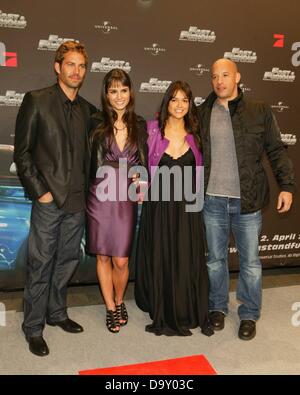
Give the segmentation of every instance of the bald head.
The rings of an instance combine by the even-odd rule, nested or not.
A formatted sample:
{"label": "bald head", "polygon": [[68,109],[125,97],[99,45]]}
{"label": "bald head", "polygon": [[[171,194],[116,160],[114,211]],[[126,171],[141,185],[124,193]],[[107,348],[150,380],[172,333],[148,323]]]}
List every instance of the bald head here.
{"label": "bald head", "polygon": [[235,63],[229,59],[221,58],[214,62],[211,68],[211,80],[214,91],[218,97],[219,102],[225,106],[228,107],[228,101],[233,100],[238,94],[238,84],[241,77],[239,72]]}
{"label": "bald head", "polygon": [[211,72],[213,72],[213,69],[217,67],[221,67],[231,69],[233,73],[234,72],[237,73],[238,71],[238,70],[237,66],[235,62],[229,59],[224,58],[220,58],[213,63],[211,67]]}

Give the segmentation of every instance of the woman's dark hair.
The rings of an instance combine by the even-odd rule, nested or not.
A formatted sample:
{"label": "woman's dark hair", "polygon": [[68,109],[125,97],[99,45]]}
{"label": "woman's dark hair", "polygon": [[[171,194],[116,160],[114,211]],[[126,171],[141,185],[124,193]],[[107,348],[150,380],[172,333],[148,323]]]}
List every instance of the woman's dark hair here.
{"label": "woman's dark hair", "polygon": [[187,97],[189,101],[189,109],[187,113],[184,117],[185,128],[187,132],[193,134],[195,137],[198,145],[200,146],[199,125],[196,107],[194,103],[193,95],[190,87],[188,83],[178,80],[171,83],[165,93],[159,110],[158,116],[159,126],[163,138],[164,132],[169,115],[168,109],[169,103],[175,96],[178,91],[183,91]]}
{"label": "woman's dark hair", "polygon": [[107,149],[109,150],[113,140],[114,134],[114,124],[117,119],[117,114],[110,104],[107,98],[108,91],[110,87],[116,84],[120,84],[129,88],[130,95],[130,99],[122,118],[122,120],[127,127],[128,134],[127,143],[131,147],[137,143],[137,118],[134,109],[135,102],[131,79],[125,71],[121,69],[113,69],[107,73],[103,79],[101,97],[102,108],[101,117],[102,121],[92,134],[92,141],[103,145],[107,140],[108,142]]}

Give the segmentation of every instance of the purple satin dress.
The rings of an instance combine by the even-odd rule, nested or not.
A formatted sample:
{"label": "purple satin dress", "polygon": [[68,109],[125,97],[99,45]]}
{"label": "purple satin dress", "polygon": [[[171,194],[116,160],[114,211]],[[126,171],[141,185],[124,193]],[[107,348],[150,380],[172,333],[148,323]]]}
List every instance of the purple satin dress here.
{"label": "purple satin dress", "polygon": [[[99,185],[104,179],[97,178],[90,184],[87,205],[88,237],[88,251],[93,254],[120,257],[126,257],[130,256],[131,249],[136,225],[137,215],[137,203],[129,200],[123,201],[118,201],[119,191],[119,176],[120,170],[118,166],[118,162],[120,158],[127,158],[128,170],[131,165],[138,164],[138,154],[137,149],[130,149],[127,145],[121,153],[115,139],[111,146],[111,150],[106,155],[104,164],[110,167],[115,174],[116,196],[116,201],[98,201],[97,193],[99,197]],[[123,176],[120,180],[121,184],[127,190],[132,180]]]}

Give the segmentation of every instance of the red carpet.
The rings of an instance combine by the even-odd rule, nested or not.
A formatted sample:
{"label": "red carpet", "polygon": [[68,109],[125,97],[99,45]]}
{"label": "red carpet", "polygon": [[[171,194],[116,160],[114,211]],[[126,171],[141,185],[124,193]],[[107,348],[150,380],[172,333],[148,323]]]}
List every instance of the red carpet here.
{"label": "red carpet", "polygon": [[204,355],[195,355],[186,357],[150,362],[128,365],[104,368],[93,369],[89,370],[80,371],[79,375],[215,375],[216,372],[205,357]]}

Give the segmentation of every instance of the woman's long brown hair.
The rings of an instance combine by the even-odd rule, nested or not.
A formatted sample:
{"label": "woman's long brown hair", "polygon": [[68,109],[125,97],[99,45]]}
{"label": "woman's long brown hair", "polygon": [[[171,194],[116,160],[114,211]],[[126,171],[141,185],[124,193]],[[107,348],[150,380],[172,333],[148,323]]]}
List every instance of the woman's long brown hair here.
{"label": "woman's long brown hair", "polygon": [[107,98],[108,91],[113,85],[120,84],[129,88],[130,95],[130,99],[122,118],[123,123],[127,126],[128,135],[126,144],[128,144],[131,148],[137,144],[137,118],[134,109],[135,102],[131,79],[125,71],[121,69],[113,69],[105,75],[103,80],[101,97],[102,107],[102,120],[98,126],[93,132],[91,137],[93,144],[104,144],[106,149],[109,150],[113,141],[114,135],[114,124],[117,119],[117,114],[110,104]]}

